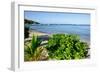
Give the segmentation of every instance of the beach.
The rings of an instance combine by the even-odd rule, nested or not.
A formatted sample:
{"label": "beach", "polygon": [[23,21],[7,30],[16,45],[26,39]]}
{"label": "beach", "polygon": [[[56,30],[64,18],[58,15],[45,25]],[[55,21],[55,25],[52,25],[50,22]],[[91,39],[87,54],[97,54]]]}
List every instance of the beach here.
{"label": "beach", "polygon": [[42,43],[47,43],[47,41],[49,38],[50,34],[45,33],[34,30],[30,30],[29,33],[29,38],[27,38],[23,41],[25,42],[33,40],[32,39],[32,37],[33,35],[38,36],[39,39],[41,39]]}
{"label": "beach", "polygon": [[[64,24],[55,24],[45,25],[42,24],[38,25],[34,25],[30,26],[31,31],[34,32],[35,34],[39,33],[38,34],[42,35],[40,34],[44,35],[47,34],[45,35],[58,34],[63,34],[61,33],[68,34],[74,34],[79,35],[81,40],[84,42],[85,41],[89,43],[90,43],[90,26],[88,25],[78,25]],[[36,33],[35,33],[35,32],[36,32]]]}
{"label": "beach", "polygon": [[[51,38],[49,37],[53,35],[51,34],[49,34],[41,32],[35,30],[31,30],[30,32],[29,30],[29,38],[28,38],[24,40],[24,44],[29,44],[29,43],[32,39],[33,34],[34,36],[38,36],[39,40],[41,40],[41,44],[39,45],[38,50],[42,50],[42,52],[43,52],[41,56],[41,60],[48,60],[48,55],[49,55],[47,51],[47,49],[43,48],[47,46],[49,38]],[[85,42],[89,45],[88,50],[88,59],[90,56],[90,45],[89,41],[84,40],[80,40],[80,41]]]}
{"label": "beach", "polygon": [[[25,39],[25,41],[27,41],[31,40],[33,35],[37,36],[41,39],[42,39],[43,42],[48,42],[46,41],[50,38],[48,37],[52,35],[50,34],[46,34],[48,33],[41,32],[34,30],[30,30],[29,33],[29,38]],[[83,39],[81,39],[82,42],[86,42],[89,46],[90,45],[90,41]]]}
{"label": "beach", "polygon": [[72,13],[68,12],[64,13],[54,12],[49,12],[31,11],[24,11],[24,22],[25,26],[24,33],[24,60],[27,61],[36,61],[53,60],[71,60],[75,59],[75,60],[79,59],[83,59],[91,57],[90,56],[90,36],[91,38],[90,29],[90,14],[84,13]]}
{"label": "beach", "polygon": [[30,32],[29,37],[32,37],[33,35],[38,36],[44,36],[49,35],[49,34],[41,32],[35,30],[31,30],[30,29],[29,34]]}

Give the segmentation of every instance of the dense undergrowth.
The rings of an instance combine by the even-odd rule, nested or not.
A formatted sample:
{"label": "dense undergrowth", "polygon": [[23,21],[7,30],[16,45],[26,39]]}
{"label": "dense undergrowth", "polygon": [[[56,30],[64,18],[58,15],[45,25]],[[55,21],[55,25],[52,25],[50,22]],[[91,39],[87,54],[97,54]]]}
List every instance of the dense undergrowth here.
{"label": "dense undergrowth", "polygon": [[48,44],[47,42],[46,46],[42,46],[44,45],[41,46],[41,44],[42,40],[41,42],[38,38],[38,36],[34,36],[33,34],[32,40],[30,42],[24,43],[24,60],[27,61],[34,61],[49,60],[63,60],[78,59],[84,59],[88,57],[89,56],[88,53],[89,46],[88,45],[86,42],[83,42],[81,41],[79,36],[78,35],[70,34],[53,34],[53,35],[49,37]]}

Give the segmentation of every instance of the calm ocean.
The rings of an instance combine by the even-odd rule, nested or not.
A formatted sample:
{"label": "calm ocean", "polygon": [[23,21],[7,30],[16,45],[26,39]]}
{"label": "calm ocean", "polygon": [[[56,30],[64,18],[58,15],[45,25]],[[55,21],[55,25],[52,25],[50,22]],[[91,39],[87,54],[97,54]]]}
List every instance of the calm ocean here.
{"label": "calm ocean", "polygon": [[31,25],[30,28],[31,29],[34,31],[35,30],[41,32],[47,33],[48,34],[61,33],[74,34],[75,34],[79,35],[81,39],[89,42],[90,40],[90,25],[81,25],[77,24],[79,25],[75,24],[47,24],[49,25],[45,24],[40,24],[36,25]]}

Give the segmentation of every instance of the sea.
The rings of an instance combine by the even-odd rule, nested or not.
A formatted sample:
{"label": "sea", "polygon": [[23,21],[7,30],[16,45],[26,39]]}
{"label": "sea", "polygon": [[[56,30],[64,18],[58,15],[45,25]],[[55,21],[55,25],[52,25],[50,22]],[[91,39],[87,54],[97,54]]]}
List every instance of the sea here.
{"label": "sea", "polygon": [[79,35],[81,39],[89,43],[90,43],[90,25],[88,24],[32,24],[30,27],[30,29],[34,31],[35,30],[36,31],[45,33],[50,34],[60,33],[71,34],[75,34]]}

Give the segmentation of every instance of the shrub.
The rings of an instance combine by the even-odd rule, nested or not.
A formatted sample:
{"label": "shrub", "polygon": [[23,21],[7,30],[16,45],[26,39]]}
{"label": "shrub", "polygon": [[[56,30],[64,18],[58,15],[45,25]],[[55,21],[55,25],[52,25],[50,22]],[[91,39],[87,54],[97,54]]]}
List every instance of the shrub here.
{"label": "shrub", "polygon": [[67,59],[65,60],[74,59],[80,59],[87,58],[88,54],[88,49],[89,47],[86,42],[84,42],[80,41],[80,37],[78,35],[72,34],[71,35],[69,34],[70,35],[64,34],[53,34],[48,41],[48,43],[46,47],[49,53],[47,54],[49,54],[49,58],[53,59],[62,60]]}
{"label": "shrub", "polygon": [[29,42],[25,43],[24,48],[24,61],[34,61],[47,60],[48,58],[48,54],[47,50],[44,46],[40,46],[41,42],[38,37],[33,35],[31,43]]}
{"label": "shrub", "polygon": [[34,53],[36,51],[37,47],[39,47],[41,42],[38,38],[38,37],[33,35],[31,43],[27,44],[25,44],[24,49],[25,47],[24,52],[24,60],[26,61],[30,60],[29,61],[33,59]]}
{"label": "shrub", "polygon": [[29,36],[29,28],[28,27],[24,27],[24,38],[28,38]]}

